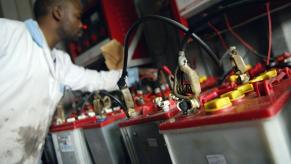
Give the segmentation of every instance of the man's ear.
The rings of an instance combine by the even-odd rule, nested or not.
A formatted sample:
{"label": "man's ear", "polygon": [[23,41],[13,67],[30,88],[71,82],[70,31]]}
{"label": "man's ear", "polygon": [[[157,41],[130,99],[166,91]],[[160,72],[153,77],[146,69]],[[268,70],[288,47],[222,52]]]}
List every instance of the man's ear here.
{"label": "man's ear", "polygon": [[53,18],[57,20],[58,21],[62,20],[64,16],[64,10],[62,6],[61,5],[58,5],[54,6],[52,10],[52,14]]}

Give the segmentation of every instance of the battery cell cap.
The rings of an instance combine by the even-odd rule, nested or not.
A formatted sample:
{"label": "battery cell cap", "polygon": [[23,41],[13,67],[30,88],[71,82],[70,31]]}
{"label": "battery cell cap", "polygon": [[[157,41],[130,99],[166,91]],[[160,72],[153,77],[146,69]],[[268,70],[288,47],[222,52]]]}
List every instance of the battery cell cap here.
{"label": "battery cell cap", "polygon": [[253,85],[251,84],[245,84],[240,86],[236,89],[242,92],[244,94],[249,92],[254,91]]}
{"label": "battery cell cap", "polygon": [[221,98],[217,98],[213,100],[206,103],[205,102],[204,108],[205,106],[205,111],[208,112],[213,112],[225,109],[226,108],[232,106],[232,104],[229,98],[230,97],[225,97]]}
{"label": "battery cell cap", "polygon": [[233,90],[235,91],[231,91],[221,95],[220,97],[222,98],[225,97],[230,97],[228,98],[232,101],[240,99],[244,97],[245,96],[244,93],[239,90]]}
{"label": "battery cell cap", "polygon": [[199,82],[202,83],[206,81],[207,80],[207,76],[202,76],[199,78]]}

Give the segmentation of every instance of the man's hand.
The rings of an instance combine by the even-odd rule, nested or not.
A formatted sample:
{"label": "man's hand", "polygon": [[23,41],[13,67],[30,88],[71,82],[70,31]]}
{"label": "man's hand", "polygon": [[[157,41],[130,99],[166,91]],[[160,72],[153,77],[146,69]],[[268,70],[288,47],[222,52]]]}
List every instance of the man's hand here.
{"label": "man's hand", "polygon": [[105,59],[105,63],[109,70],[115,70],[122,69],[123,67],[123,47],[117,40],[113,39],[108,43],[101,47],[101,50],[103,55]]}

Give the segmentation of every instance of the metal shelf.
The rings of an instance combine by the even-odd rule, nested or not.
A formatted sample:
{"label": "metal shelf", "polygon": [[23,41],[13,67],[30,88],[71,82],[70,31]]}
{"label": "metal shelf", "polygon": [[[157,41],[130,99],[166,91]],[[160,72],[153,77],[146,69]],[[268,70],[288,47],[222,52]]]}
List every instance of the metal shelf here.
{"label": "metal shelf", "polygon": [[99,59],[99,58],[101,54],[102,53],[100,47],[108,43],[110,40],[111,39],[107,38],[105,39],[91,48],[86,51],[77,57],[75,61],[76,64],[82,66],[86,66],[94,62]]}

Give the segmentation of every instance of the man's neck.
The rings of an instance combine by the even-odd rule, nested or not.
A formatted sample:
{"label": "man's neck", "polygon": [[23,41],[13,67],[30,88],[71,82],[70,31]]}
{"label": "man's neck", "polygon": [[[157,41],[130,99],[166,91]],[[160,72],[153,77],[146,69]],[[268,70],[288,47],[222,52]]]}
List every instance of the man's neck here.
{"label": "man's neck", "polygon": [[50,49],[53,49],[59,41],[60,40],[53,25],[49,23],[50,21],[43,20],[39,20],[38,23],[41,30],[42,31],[46,41]]}

